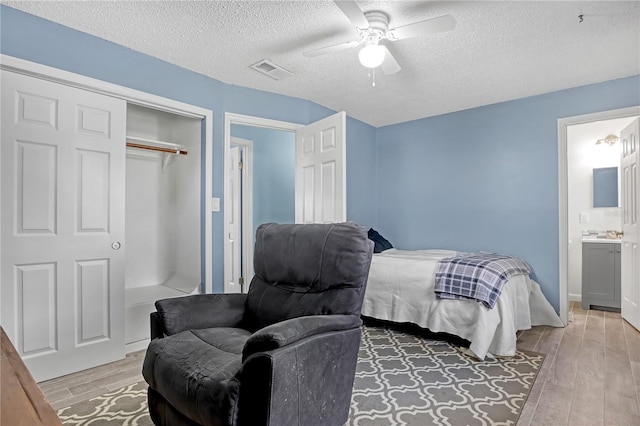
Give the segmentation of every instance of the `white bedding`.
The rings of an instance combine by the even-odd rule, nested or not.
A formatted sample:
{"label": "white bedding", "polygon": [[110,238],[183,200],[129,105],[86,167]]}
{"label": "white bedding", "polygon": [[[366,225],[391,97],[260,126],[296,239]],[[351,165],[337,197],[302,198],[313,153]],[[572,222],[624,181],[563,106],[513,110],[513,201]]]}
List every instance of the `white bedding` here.
{"label": "white bedding", "polygon": [[361,315],[388,321],[412,323],[435,332],[444,332],[461,337],[471,342],[470,351],[481,360],[487,355],[510,356],[516,354],[516,331],[528,329],[535,325],[563,326],[562,322],[541,291],[540,286],[526,275],[518,275],[511,278],[504,287],[496,305],[493,309],[489,309],[481,303],[470,300],[437,299],[434,292],[436,266],[439,259],[455,256],[456,251],[442,250],[422,250],[410,251],[390,249],[373,256]]}

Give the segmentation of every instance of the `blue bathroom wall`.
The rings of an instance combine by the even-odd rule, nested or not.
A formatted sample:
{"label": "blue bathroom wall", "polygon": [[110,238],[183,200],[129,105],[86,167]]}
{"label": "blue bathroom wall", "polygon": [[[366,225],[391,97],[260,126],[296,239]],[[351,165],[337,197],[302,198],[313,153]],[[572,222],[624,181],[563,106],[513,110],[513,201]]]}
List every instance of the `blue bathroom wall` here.
{"label": "blue bathroom wall", "polygon": [[231,125],[231,135],[237,137],[252,141],[253,151],[253,226],[252,233],[254,237],[258,226],[263,223],[271,222],[282,223],[295,223],[295,133],[259,127],[242,125]]}
{"label": "blue bathroom wall", "polygon": [[[231,85],[104,40],[17,10],[0,4],[0,53],[49,66],[205,108],[213,111],[213,144],[211,157],[205,160],[213,163],[213,194],[202,195],[219,197],[223,205],[223,143],[224,113],[229,112],[302,124],[308,124],[335,112],[310,101]],[[371,160],[375,155],[375,129],[355,119],[348,119],[347,132],[355,140],[361,155],[353,155],[347,159],[347,168],[354,179],[364,176],[372,176]],[[203,210],[203,214],[212,214],[213,239],[212,258],[203,260],[212,263],[214,292],[221,292],[223,287],[223,213],[208,213]],[[372,195],[348,201],[348,218],[365,218],[374,221]],[[375,194],[372,179],[369,187],[360,191]],[[347,182],[348,192],[354,192],[352,183]]]}
{"label": "blue bathroom wall", "polygon": [[559,283],[558,122],[559,118],[640,105],[640,75],[622,79],[550,93],[380,128],[376,132],[377,221],[380,232],[397,247],[406,249],[439,248],[466,251],[482,250],[519,256],[529,262],[533,269],[534,276],[555,308],[559,309]]}

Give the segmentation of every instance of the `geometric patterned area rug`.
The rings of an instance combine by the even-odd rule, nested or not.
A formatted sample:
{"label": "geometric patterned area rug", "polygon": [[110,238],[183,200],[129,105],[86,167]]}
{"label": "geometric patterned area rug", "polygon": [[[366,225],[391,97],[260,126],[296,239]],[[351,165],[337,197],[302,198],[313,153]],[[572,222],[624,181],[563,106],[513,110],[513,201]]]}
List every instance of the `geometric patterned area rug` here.
{"label": "geometric patterned area rug", "polygon": [[415,425],[515,425],[544,360],[544,354],[518,351],[514,357],[486,358],[483,362],[467,355],[458,347],[447,343],[401,332],[394,328],[369,326],[364,328],[358,361],[348,425],[360,426]]}
{"label": "geometric patterned area rug", "polygon": [[[383,326],[364,326],[349,416],[348,426],[358,426],[490,425],[515,425],[544,359],[544,354],[520,351],[513,357],[478,360],[463,353],[457,346],[441,341]],[[147,384],[140,382],[57,411],[63,425],[105,425],[148,426],[152,425],[147,409]]]}
{"label": "geometric patterned area rug", "polygon": [[147,404],[147,384],[143,381],[119,389],[57,411],[58,416],[64,425],[118,426],[122,425],[131,426],[154,426],[149,416]]}

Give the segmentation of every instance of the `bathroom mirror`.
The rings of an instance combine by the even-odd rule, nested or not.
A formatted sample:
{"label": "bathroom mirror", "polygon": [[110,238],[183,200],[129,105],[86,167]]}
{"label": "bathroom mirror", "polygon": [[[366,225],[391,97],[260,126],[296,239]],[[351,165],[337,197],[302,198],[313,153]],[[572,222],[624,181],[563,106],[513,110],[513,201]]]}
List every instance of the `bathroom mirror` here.
{"label": "bathroom mirror", "polygon": [[593,207],[618,207],[618,167],[607,167],[605,168],[593,168]]}

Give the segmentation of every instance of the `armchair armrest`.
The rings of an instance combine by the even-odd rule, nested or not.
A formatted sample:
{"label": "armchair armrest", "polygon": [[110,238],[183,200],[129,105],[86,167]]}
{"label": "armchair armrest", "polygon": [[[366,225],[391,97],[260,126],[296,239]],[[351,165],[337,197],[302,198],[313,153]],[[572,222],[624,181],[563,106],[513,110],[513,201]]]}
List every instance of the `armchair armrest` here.
{"label": "armchair armrest", "polygon": [[172,335],[190,329],[200,329],[214,327],[241,327],[244,315],[246,294],[201,294],[182,297],[158,300],[155,304],[157,311],[156,323],[154,325],[160,334]]}
{"label": "armchair armrest", "polygon": [[360,327],[362,323],[361,319],[357,316],[353,315],[315,315],[294,318],[273,324],[263,328],[257,331],[250,336],[243,348],[242,357],[243,363],[246,358],[255,353],[272,350],[282,347],[311,336],[332,331],[337,331],[348,330]]}
{"label": "armchair armrest", "polygon": [[158,312],[152,312],[150,315],[150,339],[153,340],[156,338],[161,338],[168,334],[167,333],[160,319]]}

